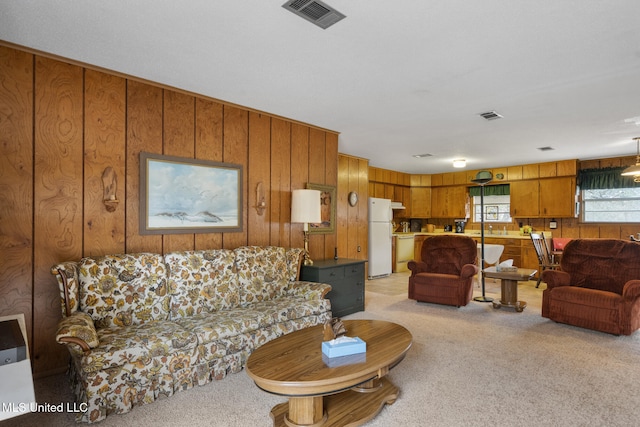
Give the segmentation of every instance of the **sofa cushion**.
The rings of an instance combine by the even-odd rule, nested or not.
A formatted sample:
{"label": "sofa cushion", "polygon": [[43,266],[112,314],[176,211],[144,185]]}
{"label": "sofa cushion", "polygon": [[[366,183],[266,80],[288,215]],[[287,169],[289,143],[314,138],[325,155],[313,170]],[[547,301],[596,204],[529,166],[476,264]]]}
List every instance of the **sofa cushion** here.
{"label": "sofa cushion", "polygon": [[177,252],[166,254],[164,258],[168,269],[168,282],[172,297],[171,306],[171,318],[174,319],[192,316],[195,314],[232,308],[238,306],[240,297],[239,285],[234,268],[234,254],[231,250],[219,249],[218,250]]}
{"label": "sofa cushion", "polygon": [[93,258],[83,258],[79,265],[79,285],[80,309],[91,316],[97,329],[104,328],[136,325],[155,320],[163,320],[168,318],[169,296],[167,285],[165,265],[161,255],[147,253],[112,255]]}
{"label": "sofa cushion", "polygon": [[207,313],[202,313],[188,317],[180,318],[175,320],[181,327],[192,332],[197,336],[199,344],[206,344],[215,341],[232,337],[262,328],[270,324],[270,318],[269,313],[259,311],[248,308],[238,308],[240,307],[222,311]]}
{"label": "sofa cushion", "polygon": [[184,361],[177,361],[171,362],[172,356],[177,353],[197,356],[197,336],[174,322],[166,320],[162,320],[125,327],[111,327],[98,330],[99,345],[86,355],[82,356],[82,369],[86,372],[95,372],[122,365],[126,363],[131,364],[138,364],[141,368],[147,365],[152,358],[164,356],[168,357],[166,363],[184,363]]}
{"label": "sofa cushion", "polygon": [[285,298],[259,302],[240,308],[235,308],[218,312],[204,313],[175,320],[179,325],[197,335],[199,344],[207,347],[210,357],[219,357],[236,352],[243,348],[253,349],[255,334],[276,324],[323,314],[328,312],[330,308],[330,303],[328,299],[324,299],[312,301],[303,299]]}
{"label": "sofa cushion", "polygon": [[319,315],[330,311],[330,300],[326,299],[310,300],[299,298],[286,298],[267,301],[257,302],[246,307],[259,312],[263,315],[267,317],[267,323],[263,327],[269,326],[267,324],[274,324],[307,317],[315,315]]}
{"label": "sofa cushion", "polygon": [[622,296],[616,293],[594,289],[587,289],[574,286],[564,286],[553,289],[553,302],[558,302],[566,304],[573,304],[588,307],[599,307],[609,309],[617,310],[622,300]]}
{"label": "sofa cushion", "polygon": [[241,290],[239,303],[243,306],[260,301],[270,300],[286,295],[290,280],[290,274],[288,268],[287,258],[285,254],[285,248],[270,246],[266,247],[252,246],[245,246],[234,249],[236,264],[236,269]]}

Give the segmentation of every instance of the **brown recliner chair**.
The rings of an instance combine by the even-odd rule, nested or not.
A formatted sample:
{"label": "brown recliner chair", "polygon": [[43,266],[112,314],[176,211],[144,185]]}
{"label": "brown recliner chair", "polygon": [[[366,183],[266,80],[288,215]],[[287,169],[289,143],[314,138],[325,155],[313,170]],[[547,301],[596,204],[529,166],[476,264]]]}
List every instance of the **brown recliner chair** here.
{"label": "brown recliner chair", "polygon": [[423,302],[428,302],[449,305],[458,307],[467,305],[473,296],[473,276],[478,273],[477,260],[477,244],[472,238],[464,236],[443,235],[428,238],[424,241],[421,250],[421,261],[409,261],[408,267],[411,271],[408,289],[408,298]]}
{"label": "brown recliner chair", "polygon": [[558,322],[618,335],[629,335],[640,328],[640,243],[613,239],[576,239],[566,244],[561,260],[561,271],[553,270],[544,270],[541,279],[547,283],[547,288],[543,291],[542,308],[542,316]]}

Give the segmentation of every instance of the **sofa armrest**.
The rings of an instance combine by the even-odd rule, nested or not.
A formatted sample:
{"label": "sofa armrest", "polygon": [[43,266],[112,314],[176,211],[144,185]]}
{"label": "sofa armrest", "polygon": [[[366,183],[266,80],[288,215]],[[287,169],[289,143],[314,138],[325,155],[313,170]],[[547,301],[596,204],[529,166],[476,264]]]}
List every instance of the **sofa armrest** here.
{"label": "sofa armrest", "polygon": [[410,271],[411,269],[411,275],[413,276],[420,273],[429,271],[427,269],[427,264],[421,261],[411,260],[412,261],[408,261],[407,266]]}
{"label": "sofa armrest", "polygon": [[571,286],[570,275],[566,272],[555,270],[544,270],[542,273],[542,281],[547,282],[547,289],[551,289],[555,287],[564,286]]}
{"label": "sofa armrest", "polygon": [[77,262],[68,261],[52,266],[50,271],[56,278],[60,292],[62,313],[64,317],[70,316],[74,312],[78,310],[79,306],[79,270]]}
{"label": "sofa armrest", "polygon": [[640,280],[631,280],[626,282],[623,288],[622,296],[626,299],[634,300],[640,296]]}
{"label": "sofa armrest", "polygon": [[478,274],[479,270],[478,266],[474,264],[465,264],[462,268],[461,270],[460,277],[466,279],[475,275]]}
{"label": "sofa armrest", "polygon": [[56,341],[61,344],[66,344],[75,353],[83,352],[86,353],[99,345],[99,339],[94,324],[93,320],[87,313],[76,311],[71,315],[62,319],[58,324],[58,328],[56,334]]}
{"label": "sofa armrest", "polygon": [[323,299],[332,288],[329,284],[305,281],[292,281],[286,294],[293,297],[300,297],[304,299],[310,300]]}

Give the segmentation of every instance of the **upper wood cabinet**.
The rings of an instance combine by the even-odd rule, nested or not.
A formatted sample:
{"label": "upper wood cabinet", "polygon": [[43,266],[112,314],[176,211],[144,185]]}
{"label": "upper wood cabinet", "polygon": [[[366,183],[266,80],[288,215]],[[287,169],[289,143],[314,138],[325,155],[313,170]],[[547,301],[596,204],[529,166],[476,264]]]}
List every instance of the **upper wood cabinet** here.
{"label": "upper wood cabinet", "polygon": [[576,183],[574,177],[560,177],[558,178],[541,179],[539,182],[539,204],[541,217],[575,217],[575,201]]}
{"label": "upper wood cabinet", "polygon": [[511,216],[518,218],[531,218],[540,217],[549,218],[574,217],[575,213],[575,196],[576,186],[574,177],[561,177],[536,180],[515,181],[510,183],[510,196]]}
{"label": "upper wood cabinet", "polygon": [[414,218],[430,218],[432,214],[431,210],[432,202],[431,198],[432,194],[432,189],[427,187],[414,187],[410,189],[411,198],[410,209],[410,216]]}
{"label": "upper wood cabinet", "polygon": [[538,180],[527,180],[525,181],[515,181],[510,183],[510,212],[512,217],[539,217],[539,184]]}
{"label": "upper wood cabinet", "polygon": [[460,218],[465,216],[466,192],[466,186],[446,186],[444,187],[433,187],[431,195],[431,217],[436,218]]}

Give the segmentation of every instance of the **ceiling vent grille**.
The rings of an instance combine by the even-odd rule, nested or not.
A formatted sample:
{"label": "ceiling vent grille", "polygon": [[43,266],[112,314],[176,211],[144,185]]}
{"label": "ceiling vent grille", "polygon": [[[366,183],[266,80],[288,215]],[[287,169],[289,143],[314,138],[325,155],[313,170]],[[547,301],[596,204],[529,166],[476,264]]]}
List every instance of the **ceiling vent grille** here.
{"label": "ceiling vent grille", "polygon": [[503,116],[494,111],[490,111],[488,112],[480,113],[479,115],[487,120],[494,120],[502,118]]}
{"label": "ceiling vent grille", "polygon": [[325,29],[346,17],[345,15],[339,12],[330,6],[318,0],[289,0],[282,7],[324,29]]}

